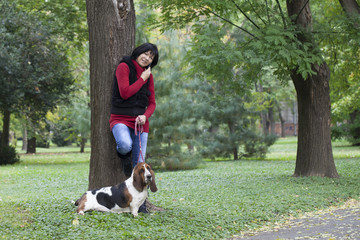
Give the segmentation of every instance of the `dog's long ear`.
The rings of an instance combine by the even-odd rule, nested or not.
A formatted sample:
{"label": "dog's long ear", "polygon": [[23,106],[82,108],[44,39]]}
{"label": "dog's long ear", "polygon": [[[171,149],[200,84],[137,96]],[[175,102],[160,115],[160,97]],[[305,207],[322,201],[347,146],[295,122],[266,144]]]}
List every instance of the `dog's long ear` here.
{"label": "dog's long ear", "polygon": [[155,175],[153,170],[151,169],[150,168],[150,172],[152,176],[152,180],[150,184],[150,189],[152,192],[156,192],[158,190],[156,184],[155,179]]}
{"label": "dog's long ear", "polygon": [[133,171],[133,184],[136,189],[140,192],[144,191],[143,190],[144,185],[143,180],[143,178],[140,173],[138,165],[136,166],[135,167]]}

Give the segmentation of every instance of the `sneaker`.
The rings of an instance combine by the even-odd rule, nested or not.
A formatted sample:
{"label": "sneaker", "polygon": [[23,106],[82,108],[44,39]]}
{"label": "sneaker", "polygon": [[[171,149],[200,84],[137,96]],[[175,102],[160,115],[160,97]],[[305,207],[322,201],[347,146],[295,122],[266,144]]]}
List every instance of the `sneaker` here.
{"label": "sneaker", "polygon": [[148,214],[149,212],[146,207],[146,200],[139,208],[138,213],[141,213]]}

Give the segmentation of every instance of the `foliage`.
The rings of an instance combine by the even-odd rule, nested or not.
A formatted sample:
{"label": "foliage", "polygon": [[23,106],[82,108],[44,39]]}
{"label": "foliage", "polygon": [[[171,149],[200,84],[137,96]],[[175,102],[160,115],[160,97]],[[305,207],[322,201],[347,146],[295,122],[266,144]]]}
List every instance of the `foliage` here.
{"label": "foliage", "polygon": [[[21,156],[21,163],[14,166],[2,166],[0,178],[2,185],[0,192],[1,199],[0,204],[0,231],[5,239],[80,239],[116,239],[226,239],[250,229],[257,229],[263,226],[286,222],[291,217],[298,217],[304,213],[341,205],[349,199],[360,199],[359,190],[360,185],[359,152],[358,147],[351,147],[346,151],[358,151],[346,159],[336,160],[338,170],[342,178],[336,179],[315,177],[305,178],[293,178],[289,172],[293,170],[294,161],[227,161],[207,163],[203,168],[189,171],[167,172],[155,172],[159,192],[150,194],[149,200],[158,206],[164,207],[167,211],[144,215],[134,218],[129,214],[117,214],[93,212],[80,216],[75,213],[75,206],[70,202],[80,197],[88,188],[88,161],[83,160],[84,155],[67,153],[52,155]],[[296,139],[280,139],[272,148],[277,150],[292,149],[288,154],[295,155],[296,149]],[[343,152],[346,142],[340,148],[334,143],[334,152]],[[65,157],[77,162],[62,161]]]}
{"label": "foliage", "polygon": [[[193,38],[200,47],[208,49],[213,47],[213,41],[219,38],[210,38],[201,34],[203,28],[207,28],[207,25],[212,22],[222,22],[214,33],[217,34],[225,24],[232,27],[237,37],[229,40],[229,46],[224,48],[224,51],[232,54],[219,54],[225,57],[236,57],[238,60],[232,64],[238,65],[242,62],[247,62],[251,64],[260,64],[263,66],[272,66],[276,69],[275,73],[279,76],[279,79],[288,78],[289,70],[295,70],[305,78],[314,73],[310,66],[313,64],[323,62],[318,48],[312,43],[303,43],[298,40],[297,35],[303,35],[307,39],[306,29],[300,29],[290,24],[290,19],[281,11],[282,7],[279,2],[270,1],[253,3],[246,1],[210,1],[206,0],[200,1],[165,1],[149,0],[150,5],[161,10],[161,14],[158,23],[154,22],[152,23],[162,29],[177,28],[182,28],[188,24],[192,24],[192,29],[195,34]],[[204,58],[208,57],[211,58],[209,54],[204,54]]]}
{"label": "foliage", "polygon": [[41,130],[46,113],[51,110],[60,102],[66,102],[66,96],[71,90],[72,80],[66,55],[64,50],[58,43],[58,39],[51,36],[49,28],[40,21],[38,19],[35,14],[30,14],[20,10],[6,1],[1,3],[0,8],[0,12],[2,21],[0,35],[1,48],[0,59],[1,86],[0,109],[9,111],[23,117],[30,122],[33,132],[33,136]]}
{"label": "foliage", "polygon": [[[64,40],[62,44],[70,46],[74,46],[81,49],[83,47],[83,43],[88,40],[88,34],[86,16],[86,2],[82,0],[68,0],[54,1],[34,0],[30,1],[24,0],[14,0],[17,4],[17,8],[32,15],[36,15],[41,22],[49,28],[51,29],[50,34]],[[74,50],[70,47],[70,51]]]}
{"label": "foliage", "polygon": [[341,139],[343,138],[350,142],[351,144],[355,146],[359,146],[360,144],[360,114],[356,114],[355,119],[352,121],[339,124],[332,127],[332,138],[335,139]]}
{"label": "foliage", "polygon": [[260,135],[247,136],[244,146],[245,146],[245,152],[244,157],[254,157],[258,159],[264,159],[266,155],[266,154],[269,150],[269,147],[273,145],[276,141],[278,137],[275,135],[270,134],[270,135]]}
{"label": "foliage", "polygon": [[[186,50],[181,44],[180,32],[170,31],[163,35],[167,38],[158,42],[161,62],[154,70],[154,78],[156,94],[156,101],[157,105],[156,110],[150,120],[151,128],[149,138],[147,154],[150,158],[149,160],[155,166],[173,170],[195,168],[199,163],[199,159],[196,154],[192,149],[194,145],[194,139],[197,132],[196,127],[196,120],[192,114],[195,110],[192,105],[183,86],[187,80],[182,73],[182,62]],[[187,146],[186,151],[181,147]]]}
{"label": "foliage", "polygon": [[71,144],[71,140],[69,140],[71,134],[70,130],[72,127],[72,123],[71,121],[67,121],[64,117],[63,119],[61,119],[56,123],[52,129],[53,133],[52,140],[53,143],[60,147],[61,146],[66,146],[70,144]]}
{"label": "foliage", "polygon": [[[269,145],[264,142],[265,138],[260,136],[253,123],[257,112],[251,109],[245,107],[249,100],[250,93],[244,90],[230,91],[225,85],[203,79],[194,78],[192,82],[187,84],[186,87],[193,102],[193,106],[196,110],[193,115],[200,123],[198,128],[201,130],[199,134],[199,144],[196,145],[203,157],[213,158],[220,157],[228,157],[232,154],[234,160],[240,159],[244,157],[250,157],[255,155],[264,156]],[[241,81],[241,76],[238,72],[238,75],[233,75],[233,79],[227,81],[236,81],[238,86],[246,84]],[[229,72],[227,75],[231,76],[233,72]],[[240,88],[238,89],[245,89],[245,87]]]}
{"label": "foliage", "polygon": [[315,15],[315,21],[320,23],[314,31],[318,34],[313,35],[318,39],[325,58],[329,65],[331,72],[330,86],[331,90],[331,104],[332,122],[334,126],[332,128],[332,138],[345,138],[355,144],[360,142],[359,130],[359,126],[355,120],[357,112],[360,107],[359,91],[360,87],[360,66],[359,62],[360,56],[360,47],[359,49],[360,34],[357,23],[360,22],[360,15],[356,14],[349,18],[337,1],[326,1],[321,3],[321,9],[317,10],[324,14],[319,14]]}
{"label": "foliage", "polygon": [[20,161],[20,157],[17,155],[15,147],[11,146],[4,146],[0,147],[0,165],[13,164],[14,164]]}
{"label": "foliage", "polygon": [[54,137],[61,137],[56,142],[61,145],[70,143],[68,141],[75,141],[80,144],[90,138],[90,125],[91,121],[90,100],[90,85],[88,51],[88,46],[87,44],[81,49],[75,49],[68,56],[71,60],[73,70],[72,74],[75,80],[74,85],[74,90],[68,97],[71,104],[59,104],[56,110],[52,113],[48,113],[47,120],[51,125],[51,130],[54,131]]}

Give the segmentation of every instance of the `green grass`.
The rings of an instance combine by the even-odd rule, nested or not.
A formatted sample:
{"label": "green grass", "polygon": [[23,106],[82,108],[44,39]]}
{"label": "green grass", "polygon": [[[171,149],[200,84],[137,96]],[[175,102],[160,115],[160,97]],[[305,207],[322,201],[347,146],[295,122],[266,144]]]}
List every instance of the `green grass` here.
{"label": "green grass", "polygon": [[168,210],[134,218],[129,214],[87,213],[83,216],[78,216],[71,201],[77,199],[87,189],[90,153],[81,154],[77,153],[25,155],[21,155],[21,164],[0,167],[0,239],[150,239],[217,239],[228,238],[241,232],[278,221],[284,221],[288,217],[341,204],[351,198],[360,199],[360,148],[351,147],[345,142],[334,142],[333,147],[337,169],[341,177],[336,179],[314,177],[306,178],[291,178],[295,166],[296,138],[280,139],[271,149],[266,161],[249,160],[245,161],[229,161],[207,162],[201,169],[172,172],[157,172],[156,176],[159,192],[150,194],[149,201]]}

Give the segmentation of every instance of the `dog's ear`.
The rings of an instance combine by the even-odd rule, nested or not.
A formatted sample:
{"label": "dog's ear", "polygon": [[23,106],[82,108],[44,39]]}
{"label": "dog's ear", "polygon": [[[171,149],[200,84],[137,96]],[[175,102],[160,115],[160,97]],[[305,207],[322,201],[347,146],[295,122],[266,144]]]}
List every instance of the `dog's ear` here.
{"label": "dog's ear", "polygon": [[140,168],[136,166],[134,170],[133,171],[133,184],[136,189],[140,192],[143,191],[143,186],[144,188],[143,184],[144,186],[143,178],[140,173],[139,169]]}
{"label": "dog's ear", "polygon": [[156,184],[155,180],[155,176],[154,172],[150,166],[150,172],[152,176],[152,180],[150,184],[150,189],[152,192],[156,192],[158,190]]}

